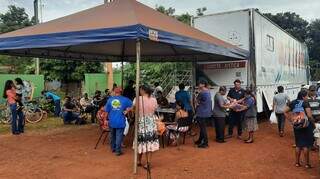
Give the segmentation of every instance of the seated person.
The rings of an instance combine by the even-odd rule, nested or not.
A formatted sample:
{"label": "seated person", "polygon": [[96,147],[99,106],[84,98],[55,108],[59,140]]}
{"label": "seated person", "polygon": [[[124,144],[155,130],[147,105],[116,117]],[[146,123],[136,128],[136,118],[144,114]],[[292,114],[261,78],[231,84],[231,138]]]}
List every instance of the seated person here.
{"label": "seated person", "polygon": [[166,97],[164,97],[162,92],[160,91],[157,92],[158,99],[157,97],[157,102],[159,106],[159,107],[164,108],[169,108],[170,106],[168,101]]}
{"label": "seated person", "polygon": [[63,116],[64,124],[71,124],[74,120],[75,122],[75,124],[79,124],[80,120],[79,113],[77,113],[78,109],[76,105],[72,102],[71,97],[67,96],[66,95],[65,100],[63,111]]}
{"label": "seated person", "polygon": [[190,129],[189,128],[188,126],[178,128],[178,123],[183,120],[189,121],[188,120],[188,113],[184,108],[184,106],[182,102],[181,101],[177,101],[176,104],[176,109],[177,109],[175,117],[175,122],[177,123],[169,125],[166,127],[167,131],[167,135],[169,134],[169,130],[171,131],[170,136],[169,136],[172,141],[171,144],[176,144],[177,140],[176,142],[178,132],[186,132]]}
{"label": "seated person", "polygon": [[91,113],[94,109],[94,108],[91,103],[91,99],[89,98],[87,93],[83,94],[85,95],[80,99],[80,105],[84,112],[87,113]]}
{"label": "seated person", "polygon": [[106,130],[109,129],[107,118],[107,113],[104,109],[105,105],[105,103],[100,103],[99,105],[99,109],[97,113],[96,117],[99,123],[100,127],[102,130]]}

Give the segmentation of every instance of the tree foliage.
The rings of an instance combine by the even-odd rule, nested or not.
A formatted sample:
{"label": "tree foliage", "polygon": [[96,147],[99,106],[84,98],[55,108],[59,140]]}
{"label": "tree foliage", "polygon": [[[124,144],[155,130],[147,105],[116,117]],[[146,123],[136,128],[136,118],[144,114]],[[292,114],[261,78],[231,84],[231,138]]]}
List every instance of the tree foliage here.
{"label": "tree foliage", "polygon": [[[23,8],[18,7],[14,6],[9,6],[7,12],[3,14],[0,14],[0,33],[4,33],[16,30],[24,27],[31,26],[33,23],[29,18],[25,11],[25,9]],[[6,66],[11,68],[6,72],[9,73],[18,73],[29,74],[34,73],[35,64],[34,63],[35,61],[31,58],[25,57],[21,57],[3,56],[4,55],[0,56],[0,66]]]}
{"label": "tree foliage", "polygon": [[[46,80],[60,80],[65,82],[74,81],[80,81],[84,79],[84,73],[96,73],[104,71],[101,63],[97,62],[80,62],[78,61],[74,62],[57,60],[41,59],[40,62],[40,73],[44,75]],[[9,32],[35,24],[35,19],[30,20],[28,14],[26,13],[24,8],[13,6],[8,6],[8,12],[0,15],[0,33]],[[12,66],[8,72],[8,73],[27,74],[31,74],[35,72],[35,61],[33,58],[19,57],[4,56],[0,56],[0,65],[5,66]]]}
{"label": "tree foliage", "polygon": [[285,12],[283,13],[279,13],[275,14],[267,13],[263,15],[267,16],[270,19],[275,23],[292,35],[302,42],[306,41],[307,37],[307,30],[308,22],[302,18],[297,14],[293,12]]}
{"label": "tree foliage", "polygon": [[103,68],[101,63],[91,62],[70,61],[60,60],[48,60],[45,62],[40,64],[41,73],[44,75],[46,80],[58,80],[63,82],[67,82],[82,81],[84,78],[84,74],[87,73],[97,73],[102,72]]}
{"label": "tree foliage", "polygon": [[3,33],[12,31],[25,27],[30,26],[34,24],[29,18],[28,14],[26,13],[24,8],[17,7],[13,5],[9,5],[11,6],[8,6],[8,12],[7,12],[4,14],[0,14],[0,33]]}

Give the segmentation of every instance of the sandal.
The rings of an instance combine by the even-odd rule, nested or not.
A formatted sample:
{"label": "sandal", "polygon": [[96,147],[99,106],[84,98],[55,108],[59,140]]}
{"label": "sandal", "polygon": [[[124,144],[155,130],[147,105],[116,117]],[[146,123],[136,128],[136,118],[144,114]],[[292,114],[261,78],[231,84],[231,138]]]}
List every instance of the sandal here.
{"label": "sandal", "polygon": [[149,163],[149,169],[148,166],[147,164],[142,167],[146,170],[151,169],[151,165]]}
{"label": "sandal", "polygon": [[301,164],[300,163],[296,163],[295,166],[297,167],[301,167]]}
{"label": "sandal", "polygon": [[142,164],[140,163],[137,164],[138,167],[142,167]]}
{"label": "sandal", "polygon": [[310,164],[306,164],[305,167],[306,169],[310,169],[313,168]]}

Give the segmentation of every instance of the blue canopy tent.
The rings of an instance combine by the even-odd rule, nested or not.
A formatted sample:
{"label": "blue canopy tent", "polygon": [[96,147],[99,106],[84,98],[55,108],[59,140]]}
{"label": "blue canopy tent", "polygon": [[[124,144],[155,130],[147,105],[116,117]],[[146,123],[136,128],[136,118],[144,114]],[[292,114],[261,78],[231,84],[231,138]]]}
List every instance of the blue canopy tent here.
{"label": "blue canopy tent", "polygon": [[[167,61],[185,62],[188,61],[213,61],[244,60],[249,59],[249,52],[238,48],[221,40],[182,23],[173,18],[167,16],[134,0],[115,0],[115,1],[51,21],[0,35],[0,54],[16,56],[23,56],[58,59],[115,62],[121,61],[136,62],[137,67],[136,74],[136,96],[139,96],[140,72],[140,61],[158,62]],[[139,110],[137,106],[136,111],[136,122],[139,117]],[[135,125],[135,142],[137,139],[137,122]],[[134,161],[137,161],[136,150]],[[136,173],[136,162],[133,169]]]}

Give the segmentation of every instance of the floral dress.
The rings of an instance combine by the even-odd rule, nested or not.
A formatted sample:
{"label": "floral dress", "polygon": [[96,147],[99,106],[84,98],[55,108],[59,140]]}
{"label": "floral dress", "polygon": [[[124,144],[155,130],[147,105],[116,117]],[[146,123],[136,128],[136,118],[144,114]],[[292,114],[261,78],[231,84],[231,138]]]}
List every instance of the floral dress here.
{"label": "floral dress", "polygon": [[[148,152],[153,152],[159,150],[159,141],[157,133],[157,127],[156,122],[157,116],[155,115],[155,111],[158,106],[157,103],[156,99],[152,97],[141,97],[140,95],[139,101],[140,105],[139,106],[140,116],[138,122],[138,153],[140,154]],[[135,99],[134,102],[135,104]]]}

